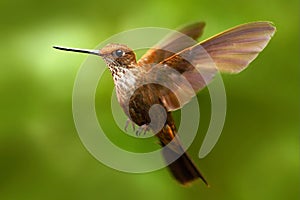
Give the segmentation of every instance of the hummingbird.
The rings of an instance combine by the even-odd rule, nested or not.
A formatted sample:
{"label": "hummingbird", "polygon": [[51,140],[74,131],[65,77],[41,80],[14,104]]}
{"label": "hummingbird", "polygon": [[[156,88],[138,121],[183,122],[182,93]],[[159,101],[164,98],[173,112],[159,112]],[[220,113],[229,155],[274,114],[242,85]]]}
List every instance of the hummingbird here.
{"label": "hummingbird", "polygon": [[[236,26],[207,39],[201,42],[195,42],[202,34],[205,26],[205,22],[197,22],[186,26],[178,30],[179,34],[172,34],[168,36],[151,48],[138,60],[137,59],[134,51],[124,44],[109,43],[101,49],[96,50],[92,50],[54,46],[55,49],[96,55],[102,58],[111,72],[115,87],[118,101],[130,121],[144,130],[158,129],[155,132],[163,149],[162,153],[165,161],[169,163],[168,168],[175,179],[182,185],[187,185],[200,178],[208,187],[208,183],[188,154],[181,145],[180,139],[177,134],[176,126],[172,116],[172,112],[179,109],[210,82],[217,72],[233,74],[237,74],[246,68],[258,55],[267,45],[276,30],[275,26],[270,22],[260,22],[252,22]],[[150,126],[151,122],[149,111],[153,105],[158,105],[165,111],[161,114],[157,114],[155,118],[159,121],[163,120],[160,128]],[[174,91],[180,91],[181,95],[187,97],[182,101],[179,100]],[[170,86],[169,88],[157,83],[156,80],[164,80],[164,83]],[[173,69],[165,74],[162,69],[167,68]],[[187,83],[181,81],[180,76],[184,77]],[[209,56],[208,60],[203,54]],[[172,162],[173,157],[178,158]],[[148,73],[153,70],[155,73]],[[189,83],[190,87],[186,87]],[[172,141],[172,145],[168,144]],[[146,81],[147,84],[142,84]]]}

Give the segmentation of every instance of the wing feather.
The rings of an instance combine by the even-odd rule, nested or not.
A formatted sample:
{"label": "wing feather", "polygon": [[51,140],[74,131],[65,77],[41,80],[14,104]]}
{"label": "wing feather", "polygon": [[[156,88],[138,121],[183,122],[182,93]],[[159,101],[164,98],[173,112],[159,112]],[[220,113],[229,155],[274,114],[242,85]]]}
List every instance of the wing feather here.
{"label": "wing feather", "polygon": [[[213,78],[218,71],[226,73],[239,73],[251,63],[266,46],[273,35],[276,29],[270,22],[253,22],[246,24],[240,25],[216,35],[191,47],[185,49],[162,61],[159,64],[163,66],[167,66],[178,71],[189,83],[195,92],[197,92],[206,86]],[[182,104],[179,106],[177,100],[172,101],[174,95],[163,91],[162,93],[162,100],[167,102],[165,106],[170,110],[175,110],[181,108]],[[177,81],[180,79],[174,75],[173,83],[177,85],[172,88],[178,89],[183,81]],[[184,103],[187,103],[194,95],[188,89],[187,94],[191,94],[189,98],[185,97]],[[184,88],[188,88],[185,82]],[[178,91],[173,91],[171,92],[175,93]]]}
{"label": "wing feather", "polygon": [[178,30],[178,32],[173,32],[169,35],[168,35],[161,41],[145,53],[137,63],[141,66],[149,64],[153,65],[158,63],[169,57],[182,50],[188,47],[192,46],[196,44],[196,40],[202,35],[205,24],[204,22],[198,22],[186,26]]}

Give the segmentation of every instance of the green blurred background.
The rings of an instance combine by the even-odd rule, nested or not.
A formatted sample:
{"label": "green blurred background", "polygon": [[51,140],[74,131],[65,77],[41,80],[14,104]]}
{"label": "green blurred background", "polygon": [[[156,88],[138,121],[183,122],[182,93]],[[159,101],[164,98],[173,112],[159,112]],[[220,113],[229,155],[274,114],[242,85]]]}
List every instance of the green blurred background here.
{"label": "green blurred background", "polygon": [[[156,0],[148,1],[57,1],[39,1],[35,0],[21,1],[1,0],[1,38],[0,107],[1,111],[0,158],[0,199],[147,199],[226,199],[230,200],[277,199],[299,199],[299,8],[299,1],[268,0],[238,1],[205,0],[167,1]],[[238,24],[258,20],[266,20],[274,22],[278,31],[267,47],[246,71],[238,75],[223,77],[227,92],[228,108],[226,123],[220,139],[211,153],[200,161],[197,156],[209,119],[203,119],[198,135],[189,151],[213,187],[207,188],[199,181],[189,188],[182,187],[173,180],[166,169],[144,174],[128,174],[108,168],[92,157],[82,144],[76,131],[72,116],[72,90],[77,71],[86,56],[77,54],[68,54],[54,50],[50,47],[56,44],[75,47],[92,48],[112,35],[133,28],[151,26],[173,28],[192,21],[206,21],[205,38]],[[198,97],[204,116],[209,114],[208,91],[204,90]],[[105,124],[114,140],[126,145],[122,139],[114,136],[119,130],[111,120],[105,120]],[[110,105],[110,93],[97,94],[97,98]],[[97,104],[98,115],[109,116],[110,110]],[[113,83],[107,72],[108,91],[113,88]],[[137,150],[142,150],[143,146],[133,142]]]}

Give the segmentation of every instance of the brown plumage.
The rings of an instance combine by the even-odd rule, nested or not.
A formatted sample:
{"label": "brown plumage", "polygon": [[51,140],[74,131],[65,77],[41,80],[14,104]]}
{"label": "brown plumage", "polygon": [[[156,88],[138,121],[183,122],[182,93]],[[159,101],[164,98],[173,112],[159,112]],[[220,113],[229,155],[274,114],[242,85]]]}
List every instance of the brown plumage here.
{"label": "brown plumage", "polygon": [[[275,27],[269,22],[255,22],[241,25],[228,30],[199,43],[195,41],[203,33],[204,23],[200,22],[185,27],[179,30],[180,33],[173,33],[152,48],[138,61],[136,61],[135,52],[125,45],[119,44],[110,44],[99,50],[86,50],[61,47],[54,47],[61,50],[72,51],[99,55],[104,59],[112,74],[116,88],[118,100],[125,113],[133,122],[139,126],[151,125],[151,119],[149,115],[149,110],[154,104],[158,104],[163,108],[164,112],[157,113],[156,118],[158,121],[166,119],[162,127],[156,135],[159,139],[162,146],[164,159],[168,164],[175,156],[182,155],[168,166],[172,174],[181,184],[185,185],[199,178],[207,184],[207,182],[180,144],[175,125],[171,112],[180,108],[190,100],[193,96],[210,82],[218,71],[229,73],[238,73],[247,67],[252,60],[263,50],[271,38],[275,31]],[[159,80],[164,82],[168,88],[155,82]],[[142,85],[146,79],[149,83]],[[174,72],[166,70],[171,69],[175,70]],[[158,127],[149,127],[154,130]],[[178,100],[178,95],[183,98]]]}

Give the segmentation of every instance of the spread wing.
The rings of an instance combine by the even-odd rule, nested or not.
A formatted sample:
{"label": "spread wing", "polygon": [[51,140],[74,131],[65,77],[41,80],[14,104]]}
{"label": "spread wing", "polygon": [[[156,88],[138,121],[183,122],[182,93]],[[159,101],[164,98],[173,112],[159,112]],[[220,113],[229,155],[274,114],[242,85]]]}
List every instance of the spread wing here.
{"label": "spread wing", "polygon": [[[190,95],[187,99],[186,94],[191,94],[200,90],[210,82],[218,71],[228,73],[239,73],[250,64],[266,46],[273,35],[276,29],[270,22],[251,22],[253,23],[244,24],[225,31],[189,48],[185,49],[178,53],[164,60],[159,64],[162,66],[169,67],[176,70],[187,80],[191,87],[187,87],[186,83],[183,83],[182,79],[175,75],[171,78],[173,83],[170,89],[172,92],[162,89],[160,93],[161,95],[162,101],[168,110],[172,111],[181,108],[183,104],[187,103],[194,95]],[[174,99],[174,93],[180,94],[181,88],[185,88],[185,101],[178,104],[178,100]],[[193,91],[189,91],[192,89],[186,89],[192,87]]]}
{"label": "spread wing", "polygon": [[188,47],[192,46],[196,44],[196,40],[202,35],[205,24],[204,22],[197,22],[199,23],[194,23],[184,27],[178,30],[178,32],[173,32],[165,38],[160,42],[146,52],[141,58],[138,62],[140,66],[149,64],[153,65],[158,63],[169,57],[182,50]]}

